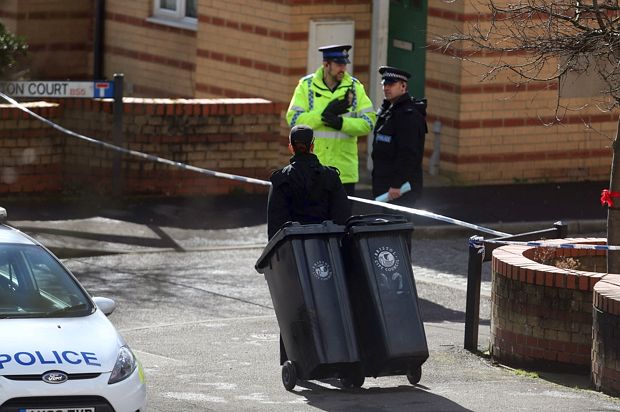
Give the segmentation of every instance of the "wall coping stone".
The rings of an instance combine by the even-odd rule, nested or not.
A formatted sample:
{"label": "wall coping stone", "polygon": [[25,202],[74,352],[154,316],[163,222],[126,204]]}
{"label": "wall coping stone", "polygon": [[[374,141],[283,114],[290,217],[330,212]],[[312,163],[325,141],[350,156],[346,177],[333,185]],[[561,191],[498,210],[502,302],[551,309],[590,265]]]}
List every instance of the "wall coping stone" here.
{"label": "wall coping stone", "polygon": [[[535,251],[537,246],[515,245],[505,245],[493,250],[493,271],[504,277],[526,283],[558,288],[592,291],[595,284],[607,274],[599,272],[593,272],[570,269],[564,269],[538,263],[527,256]],[[569,243],[601,245],[606,244],[606,239],[600,238],[569,238],[565,239],[554,239],[542,241],[546,245],[556,245]],[[558,256],[572,256],[591,255],[606,255],[606,250],[595,251],[582,249],[559,249],[557,251]]]}
{"label": "wall coping stone", "polygon": [[618,316],[620,316],[620,274],[607,274],[594,287],[594,303],[593,301],[594,306],[602,311]]}

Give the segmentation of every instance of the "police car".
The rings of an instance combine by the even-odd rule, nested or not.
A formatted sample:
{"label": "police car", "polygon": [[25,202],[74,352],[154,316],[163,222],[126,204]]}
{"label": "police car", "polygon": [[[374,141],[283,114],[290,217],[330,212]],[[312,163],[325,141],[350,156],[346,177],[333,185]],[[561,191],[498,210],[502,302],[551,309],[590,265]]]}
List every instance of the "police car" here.
{"label": "police car", "polygon": [[90,296],[74,277],[52,253],[32,238],[6,224],[6,211],[0,207],[0,412],[144,412],[146,408],[146,391],[142,369],[132,351],[107,318],[115,308],[115,302],[106,298]]}

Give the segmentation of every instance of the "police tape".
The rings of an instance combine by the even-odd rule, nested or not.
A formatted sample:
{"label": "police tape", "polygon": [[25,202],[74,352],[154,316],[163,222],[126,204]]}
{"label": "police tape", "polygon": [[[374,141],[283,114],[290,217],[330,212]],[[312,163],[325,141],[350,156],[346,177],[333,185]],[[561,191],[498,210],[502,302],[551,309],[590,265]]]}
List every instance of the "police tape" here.
{"label": "police tape", "polygon": [[349,196],[349,199],[363,203],[371,204],[394,210],[417,215],[458,225],[498,236],[510,236],[510,234],[498,231],[452,218],[430,212],[420,209],[413,208],[367,199],[357,197]]}
{"label": "police tape", "polygon": [[[148,160],[215,177],[255,184],[266,186],[271,186],[271,182],[258,179],[215,171],[197,167],[183,163],[166,159],[153,155],[133,150],[127,149],[80,134],[65,128],[37,114],[4,93],[0,92],[0,96],[12,105],[34,117],[46,124],[61,132],[77,138],[106,148],[115,151]],[[498,236],[510,236],[510,234],[497,231],[462,221],[423,210],[396,205],[357,197],[349,196],[351,200],[374,205],[399,211],[410,214],[413,214],[458,225]]]}
{"label": "police tape", "polygon": [[530,241],[526,242],[522,241],[493,240],[475,239],[473,236],[470,240],[470,245],[477,244],[481,244],[482,242],[495,244],[508,245],[528,246],[561,249],[572,249],[595,250],[600,250],[604,251],[613,250],[620,250],[620,246],[610,245],[599,245],[579,243],[552,243],[551,240],[547,241]]}
{"label": "police tape", "polygon": [[32,111],[23,105],[1,92],[0,96],[11,104],[48,125],[64,133],[103,147],[118,152],[138,157],[147,160],[156,162],[207,175],[220,178],[224,178],[238,181],[266,186],[270,186],[272,184],[268,181],[215,171],[197,167],[183,163],[174,161],[137,151],[124,148],[88,137],[72,131],[54,123]]}

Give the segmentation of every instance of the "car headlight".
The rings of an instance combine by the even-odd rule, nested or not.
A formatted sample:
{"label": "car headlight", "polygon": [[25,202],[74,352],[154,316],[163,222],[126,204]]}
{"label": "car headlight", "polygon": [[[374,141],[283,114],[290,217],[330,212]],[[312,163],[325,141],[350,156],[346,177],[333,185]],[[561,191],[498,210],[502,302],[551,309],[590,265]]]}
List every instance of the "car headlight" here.
{"label": "car headlight", "polygon": [[137,364],[135,357],[127,345],[120,348],[118,356],[110,377],[108,383],[109,384],[113,384],[121,381],[125,379],[131,375],[136,368]]}

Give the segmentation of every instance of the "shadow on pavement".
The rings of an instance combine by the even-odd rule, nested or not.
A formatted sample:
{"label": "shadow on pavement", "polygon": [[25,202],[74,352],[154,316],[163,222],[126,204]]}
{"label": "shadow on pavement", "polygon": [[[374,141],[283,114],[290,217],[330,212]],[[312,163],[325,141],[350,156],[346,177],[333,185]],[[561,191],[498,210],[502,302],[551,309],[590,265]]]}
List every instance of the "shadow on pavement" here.
{"label": "shadow on pavement", "polygon": [[[608,182],[571,182],[565,183],[493,185],[425,187],[422,196],[416,204],[416,208],[475,224],[503,222],[547,221],[591,219],[605,219],[607,210],[600,203],[601,190],[608,186]],[[378,207],[364,204],[354,204],[354,214],[377,213]],[[432,225],[441,223],[431,219],[414,215],[413,223],[417,225]],[[360,191],[357,196],[370,198],[370,191]]]}
{"label": "shadow on pavement", "polygon": [[36,227],[34,226],[20,225],[19,229],[32,235],[45,234],[64,236],[89,240],[95,240],[105,242],[138,246],[161,248],[172,248],[176,250],[182,251],[172,239],[157,227],[153,225],[147,226],[161,237],[159,238],[147,238],[138,236],[118,235],[107,233],[91,233],[83,231]]}
{"label": "shadow on pavement", "polygon": [[217,196],[163,197],[125,198],[121,199],[101,198],[63,198],[2,200],[1,206],[8,210],[9,221],[31,220],[40,221],[79,219],[101,217],[139,224],[192,229],[226,229],[266,224],[267,194],[233,194]]}
{"label": "shadow on pavement", "polygon": [[[420,298],[418,299],[421,315],[423,322],[429,322],[433,323],[446,321],[447,322],[458,322],[465,323],[465,312],[450,309],[425,299]],[[482,319],[478,320],[480,325],[490,325],[490,319]]]}
{"label": "shadow on pavement", "polygon": [[[381,411],[414,410],[453,412],[462,412],[470,410],[448,399],[430,392],[423,386],[402,385],[395,387],[379,387],[348,389],[344,390],[339,388],[328,387],[311,381],[300,381],[297,386],[307,389],[297,393],[306,399],[307,404],[321,410],[330,411],[336,410],[343,411],[371,411],[376,412]],[[352,403],[354,397],[358,399],[364,396],[370,396],[369,401],[371,401],[367,408],[360,408],[359,404]],[[326,380],[324,381],[339,387],[338,380]],[[372,378],[367,378],[367,381],[372,381]],[[347,404],[351,399],[351,405]]]}
{"label": "shadow on pavement", "polygon": [[[234,194],[214,196],[158,197],[136,197],[115,199],[101,196],[67,197],[59,196],[34,199],[30,198],[3,199],[1,206],[7,208],[10,220],[53,220],[76,219],[98,216],[142,224],[198,229],[223,229],[266,224],[267,193],[255,194]],[[608,186],[608,182],[580,182],[576,183],[524,184],[477,186],[454,186],[426,187],[422,197],[414,207],[475,224],[500,222],[548,221],[590,219],[606,219],[606,209],[600,205],[600,191]],[[354,203],[354,214],[381,212],[376,206]],[[445,224],[439,221],[415,215],[414,224],[426,225]],[[360,188],[355,196],[371,199],[370,190]]]}
{"label": "shadow on pavement", "polygon": [[589,374],[578,374],[564,373],[542,372],[538,372],[539,378],[550,382],[570,388],[585,389],[594,390],[594,389],[591,383]]}

